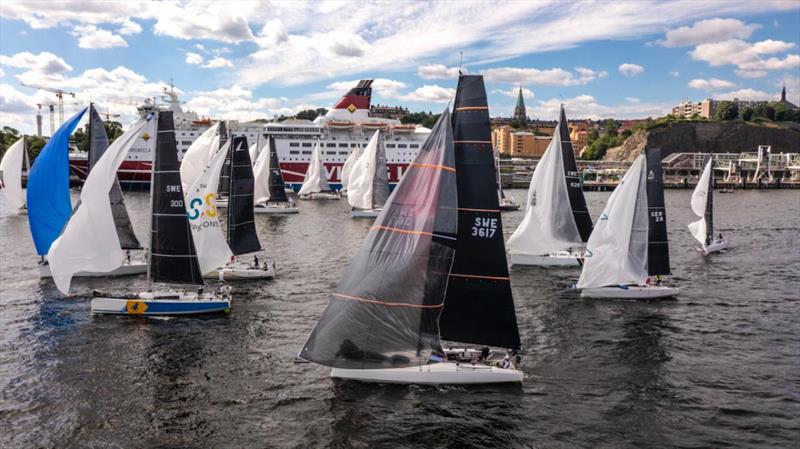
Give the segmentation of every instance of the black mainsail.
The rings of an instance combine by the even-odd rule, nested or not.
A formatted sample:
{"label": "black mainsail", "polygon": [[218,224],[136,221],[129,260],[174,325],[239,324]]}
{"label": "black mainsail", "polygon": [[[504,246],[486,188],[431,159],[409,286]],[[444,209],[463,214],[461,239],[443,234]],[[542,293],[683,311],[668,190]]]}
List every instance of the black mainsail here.
{"label": "black mainsail", "polygon": [[[120,243],[122,249],[141,249],[141,245],[137,238],[132,226],[124,201],[119,181],[116,179],[109,193],[109,197],[116,230]],[[89,136],[89,145],[87,175],[90,172],[96,163],[109,147],[109,143],[104,124],[93,103],[91,103],[89,110],[89,124],[88,128]]]}
{"label": "black mainsail", "polygon": [[[229,194],[230,186],[231,158],[233,149],[232,145],[228,150],[228,155],[227,155],[221,171],[217,193],[219,198],[227,197]],[[226,122],[222,121],[221,120],[219,128],[219,147],[221,150],[228,140],[228,134],[226,126]]]}
{"label": "black mainsail", "polygon": [[444,307],[439,324],[442,339],[460,342],[516,349],[521,347],[509,276],[496,183],[495,163],[491,143],[489,113],[483,77],[479,75],[460,75],[452,119],[455,160],[457,176],[458,214],[458,239],[456,253],[448,283]]}
{"label": "black mainsail", "polygon": [[229,183],[229,196],[227,216],[228,243],[234,255],[240,255],[262,250],[255,226],[253,207],[254,201],[254,177],[246,136],[238,136],[233,138],[231,149]]}
{"label": "black mainsail", "polygon": [[558,126],[560,134],[562,159],[565,172],[565,177],[566,185],[573,216],[582,241],[587,242],[593,228],[591,217],[589,213],[583,192],[582,185],[578,170],[573,147],[569,133],[569,129],[564,109],[562,104],[560,110],[560,114]]}
{"label": "black mainsail", "polygon": [[647,178],[646,185],[648,212],[648,275],[670,275],[670,265],[663,183],[660,148],[648,148],[645,150],[646,156],[646,170]]}
{"label": "black mainsail", "polygon": [[152,211],[150,265],[150,277],[151,281],[191,284],[203,284],[203,279],[200,271],[185,207],[178,164],[173,115],[172,111],[160,111],[158,115],[157,135],[152,177]]}
{"label": "black mainsail", "polygon": [[354,369],[395,368],[427,364],[432,354],[442,355],[437,326],[437,319],[442,308],[448,273],[452,265],[457,224],[456,180],[450,114],[445,110],[416,157],[391,195],[358,252],[353,258],[336,290],[330,296],[328,305],[299,354],[303,359],[332,367]]}
{"label": "black mainsail", "polygon": [[268,202],[277,203],[285,203],[289,201],[286,192],[285,182],[282,176],[282,172],[279,164],[279,160],[275,143],[274,138],[270,137],[268,139],[270,161],[269,163],[270,172],[268,190],[269,188],[269,198]]}

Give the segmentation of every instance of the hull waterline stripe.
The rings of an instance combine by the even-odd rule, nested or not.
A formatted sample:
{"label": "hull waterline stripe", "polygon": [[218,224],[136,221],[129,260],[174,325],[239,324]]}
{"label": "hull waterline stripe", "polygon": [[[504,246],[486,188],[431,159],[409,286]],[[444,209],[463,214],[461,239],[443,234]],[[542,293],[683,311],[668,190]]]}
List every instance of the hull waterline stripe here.
{"label": "hull waterline stripe", "polygon": [[455,277],[472,278],[479,279],[502,280],[508,281],[511,279],[508,277],[490,276],[474,275],[460,274],[450,273],[450,276]]}
{"label": "hull waterline stripe", "polygon": [[443,303],[432,305],[427,305],[404,303],[395,303],[376,300],[372,300],[364,298],[346,295],[338,293],[333,293],[334,296],[349,300],[387,306],[388,307],[404,307],[413,308],[428,309],[439,308],[443,307]]}
{"label": "hull waterline stripe", "polygon": [[481,212],[495,213],[499,213],[502,212],[498,209],[499,210],[489,209],[485,209],[465,208],[458,208],[459,211]]}
{"label": "hull waterline stripe", "polygon": [[426,164],[413,162],[408,165],[411,167],[424,168],[439,169],[449,171],[455,173],[456,171],[454,168],[442,165]]}

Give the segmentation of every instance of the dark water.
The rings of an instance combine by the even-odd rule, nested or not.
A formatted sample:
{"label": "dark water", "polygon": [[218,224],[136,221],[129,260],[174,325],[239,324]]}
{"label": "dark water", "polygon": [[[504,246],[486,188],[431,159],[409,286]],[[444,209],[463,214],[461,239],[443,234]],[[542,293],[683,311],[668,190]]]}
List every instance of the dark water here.
{"label": "dark water", "polygon": [[[232,314],[213,318],[147,319],[90,316],[88,293],[93,288],[142,287],[144,279],[75,281],[76,296],[62,299],[51,282],[38,280],[26,216],[0,217],[0,390],[0,448],[60,447],[91,448],[191,447],[214,448],[271,447],[798,447],[800,426],[800,191],[744,192],[717,196],[717,223],[732,243],[732,250],[705,259],[697,253],[685,224],[690,221],[689,191],[666,192],[674,282],[683,289],[677,300],[652,302],[582,300],[570,286],[580,273],[569,269],[513,269],[512,279],[525,354],[526,382],[520,387],[452,387],[380,386],[331,381],[326,368],[292,362],[370,224],[350,219],[345,202],[302,202],[299,216],[257,217],[262,241],[277,261],[279,277],[271,282],[240,284]],[[140,237],[145,235],[147,197],[136,193],[127,196]],[[597,217],[608,193],[588,193],[591,211]],[[506,237],[522,217],[522,211],[504,215]],[[516,199],[524,198],[524,191],[511,191]]]}

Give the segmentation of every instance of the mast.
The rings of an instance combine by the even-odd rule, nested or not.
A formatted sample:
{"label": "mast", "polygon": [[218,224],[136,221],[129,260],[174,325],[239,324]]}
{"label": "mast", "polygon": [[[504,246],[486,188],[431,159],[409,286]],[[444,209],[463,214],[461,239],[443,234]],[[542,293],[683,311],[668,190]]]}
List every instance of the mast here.
{"label": "mast", "polygon": [[458,241],[454,260],[449,277],[444,308],[439,323],[441,337],[446,340],[509,348],[520,348],[520,342],[508,270],[496,184],[495,165],[491,143],[489,113],[483,77],[479,75],[460,75],[452,119],[455,160],[457,179],[458,213]]}
{"label": "mast", "polygon": [[647,180],[646,185],[648,216],[648,247],[647,251],[648,259],[648,275],[670,275],[670,265],[665,205],[664,200],[661,152],[661,148],[647,148],[646,152]]}
{"label": "mast", "polygon": [[705,217],[707,234],[710,236],[713,242],[714,231],[713,212],[713,191],[714,185],[713,160],[713,156],[710,154],[707,155],[707,164],[710,164],[710,171],[706,201]]}
{"label": "mast", "polygon": [[568,122],[565,115],[563,104],[560,109],[560,114],[558,126],[561,140],[561,152],[567,190],[574,220],[582,241],[587,242],[593,228],[592,220],[587,207],[578,170],[573,147],[569,132]]}
{"label": "mast", "polygon": [[234,255],[240,255],[262,250],[255,226],[253,206],[254,202],[253,194],[254,186],[253,166],[250,160],[248,144],[245,136],[233,137],[231,158],[229,181],[229,200],[227,212],[228,243]]}

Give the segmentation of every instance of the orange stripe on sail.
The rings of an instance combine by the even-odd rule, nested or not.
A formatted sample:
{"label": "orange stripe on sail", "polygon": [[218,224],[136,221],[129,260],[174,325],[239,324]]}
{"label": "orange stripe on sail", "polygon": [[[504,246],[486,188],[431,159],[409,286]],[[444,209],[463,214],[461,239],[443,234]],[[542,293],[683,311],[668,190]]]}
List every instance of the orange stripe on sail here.
{"label": "orange stripe on sail", "polygon": [[377,225],[370,228],[371,229],[377,229],[406,234],[419,235],[433,236],[433,234],[429,232],[407,230],[396,228],[384,226]]}
{"label": "orange stripe on sail", "polygon": [[459,211],[463,211],[480,212],[488,212],[490,213],[495,212],[499,213],[500,212],[499,208],[498,210],[486,209],[463,208],[458,208]]}
{"label": "orange stripe on sail", "polygon": [[456,171],[454,168],[442,165],[427,164],[411,162],[409,166],[421,168],[425,168],[438,169],[454,172]]}
{"label": "orange stripe on sail", "polygon": [[353,296],[346,295],[338,293],[333,293],[333,295],[344,299],[367,303],[381,305],[389,307],[400,307],[417,308],[424,309],[441,308],[443,305],[443,303],[432,305],[413,304],[407,303],[395,303],[376,300],[372,300],[364,298]]}
{"label": "orange stripe on sail", "polygon": [[450,276],[456,277],[471,278],[480,279],[501,280],[505,280],[507,281],[511,279],[509,277],[487,276],[475,275],[459,274],[451,273]]}
{"label": "orange stripe on sail", "polygon": [[488,106],[474,106],[470,107],[461,107],[455,108],[455,111],[461,111],[480,110],[489,110]]}

